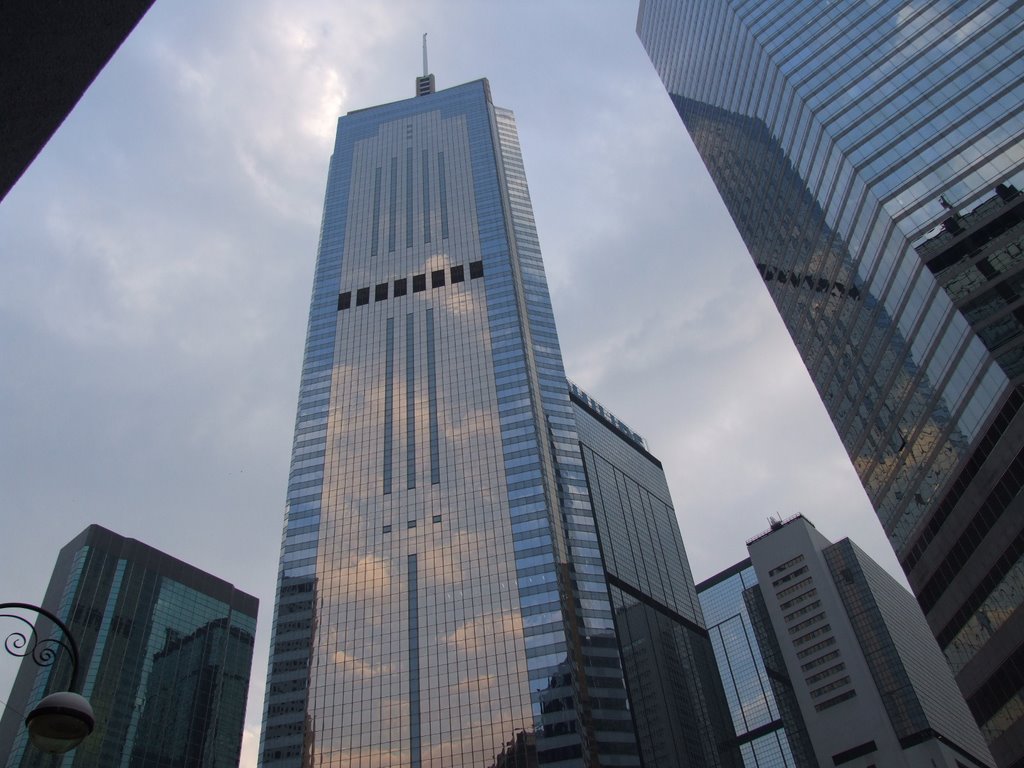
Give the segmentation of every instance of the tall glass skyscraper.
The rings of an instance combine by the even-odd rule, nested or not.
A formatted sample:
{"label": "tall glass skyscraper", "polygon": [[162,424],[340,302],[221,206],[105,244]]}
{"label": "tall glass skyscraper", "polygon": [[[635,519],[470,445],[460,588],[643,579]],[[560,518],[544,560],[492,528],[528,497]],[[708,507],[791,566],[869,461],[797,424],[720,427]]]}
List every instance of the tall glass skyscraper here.
{"label": "tall glass skyscraper", "polygon": [[787,325],[982,731],[1001,766],[1024,762],[1024,504],[1019,491],[1024,487],[1024,249],[1020,187],[1024,170],[1024,9],[1015,0],[822,2],[803,0],[641,0],[637,30]]}
{"label": "tall glass skyscraper", "polygon": [[[697,763],[680,747],[665,765],[716,765],[719,739],[704,718],[653,737],[637,733],[585,467],[577,421],[563,369],[512,112],[493,106],[485,79],[434,93],[432,77],[423,77],[413,99],[350,113],[341,118],[329,173],[296,425],[261,747],[262,766],[557,766],[641,765],[641,754],[689,734]],[[668,612],[703,630],[688,569],[681,565],[663,577],[678,582]],[[693,707],[702,706],[688,658],[674,689]],[[679,637],[677,659],[688,639]]]}

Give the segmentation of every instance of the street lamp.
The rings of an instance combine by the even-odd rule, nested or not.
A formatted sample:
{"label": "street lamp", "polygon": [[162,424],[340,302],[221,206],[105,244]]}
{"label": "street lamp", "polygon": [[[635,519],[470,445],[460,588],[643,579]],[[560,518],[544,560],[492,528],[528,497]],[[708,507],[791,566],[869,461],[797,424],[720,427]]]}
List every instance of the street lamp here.
{"label": "street lamp", "polygon": [[25,721],[31,742],[44,753],[61,754],[77,747],[94,729],[95,720],[91,706],[77,691],[79,687],[79,655],[76,641],[67,626],[56,615],[45,609],[28,603],[9,602],[0,604],[0,611],[13,609],[31,611],[47,618],[63,631],[64,640],[52,638],[38,638],[33,623],[17,613],[0,613],[0,617],[17,619],[29,627],[28,632],[16,631],[7,636],[4,647],[8,654],[19,657],[30,657],[37,666],[46,667],[53,665],[62,648],[70,657],[72,668],[69,690],[53,693],[45,697],[27,715]]}

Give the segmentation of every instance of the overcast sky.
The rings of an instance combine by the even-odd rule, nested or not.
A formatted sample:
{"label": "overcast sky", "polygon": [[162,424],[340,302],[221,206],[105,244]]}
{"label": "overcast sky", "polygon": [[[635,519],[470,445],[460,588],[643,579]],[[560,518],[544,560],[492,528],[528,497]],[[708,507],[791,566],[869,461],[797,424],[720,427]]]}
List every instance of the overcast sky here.
{"label": "overcast sky", "polygon": [[[242,765],[255,765],[291,439],[323,193],[338,115],[351,110],[411,97],[421,65],[420,35],[429,32],[430,68],[441,88],[488,76],[496,104],[515,110],[567,374],[642,435],[664,463],[695,577],[699,582],[746,556],[744,541],[767,528],[767,515],[806,514],[829,538],[851,537],[892,572],[899,569],[824,409],[714,188],[635,34],[636,2],[312,2],[158,1],[0,207],[0,496],[6,542],[0,565],[1,600],[41,601],[58,549],[92,521],[144,541],[259,596],[261,607]],[[16,663],[0,657],[0,695],[5,699]]]}

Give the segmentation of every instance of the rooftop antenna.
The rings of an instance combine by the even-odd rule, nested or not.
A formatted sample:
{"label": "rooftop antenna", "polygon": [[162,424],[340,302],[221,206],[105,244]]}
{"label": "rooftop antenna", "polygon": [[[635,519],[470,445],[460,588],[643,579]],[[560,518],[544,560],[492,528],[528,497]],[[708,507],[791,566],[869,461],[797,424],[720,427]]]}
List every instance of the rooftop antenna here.
{"label": "rooftop antenna", "polygon": [[423,57],[423,75],[416,78],[416,96],[423,96],[435,93],[435,83],[434,76],[428,73],[427,46],[426,38],[428,33],[423,33],[422,39]]}

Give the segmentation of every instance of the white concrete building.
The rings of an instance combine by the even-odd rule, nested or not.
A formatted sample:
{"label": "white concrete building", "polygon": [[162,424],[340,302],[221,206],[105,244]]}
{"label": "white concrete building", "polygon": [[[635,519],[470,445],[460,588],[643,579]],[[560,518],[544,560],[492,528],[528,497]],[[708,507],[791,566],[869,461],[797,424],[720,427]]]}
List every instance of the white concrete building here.
{"label": "white concrete building", "polygon": [[995,763],[914,597],[847,538],[833,544],[800,515],[783,522],[773,522],[771,529],[747,543],[771,625],[778,642],[819,765],[852,768],[975,768]]}

